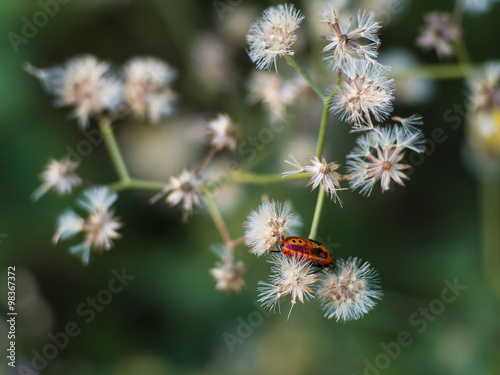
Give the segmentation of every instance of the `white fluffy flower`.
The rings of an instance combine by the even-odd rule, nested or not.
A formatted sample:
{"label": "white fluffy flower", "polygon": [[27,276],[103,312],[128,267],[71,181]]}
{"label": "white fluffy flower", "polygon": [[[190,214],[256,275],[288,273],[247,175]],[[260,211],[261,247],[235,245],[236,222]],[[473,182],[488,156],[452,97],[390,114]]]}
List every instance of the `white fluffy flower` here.
{"label": "white fluffy flower", "polygon": [[273,256],[269,261],[272,265],[271,270],[270,282],[259,282],[259,302],[266,308],[274,312],[278,302],[283,296],[291,295],[291,307],[288,316],[290,315],[292,309],[298,300],[302,303],[312,297],[313,291],[311,287],[316,282],[318,278],[317,274],[313,272],[311,263],[307,262],[295,257],[289,258],[280,253]]}
{"label": "white fluffy flower", "polygon": [[341,259],[337,260],[336,265],[334,270],[327,270],[323,272],[318,283],[317,294],[321,302],[327,318],[334,318],[338,321],[355,320],[360,318],[372,309],[376,304],[375,299],[381,299],[382,295],[380,290],[376,271],[370,268],[370,264],[366,262],[362,264],[361,260],[354,258],[348,258],[347,261]]}
{"label": "white fluffy flower", "polygon": [[401,162],[405,154],[405,150],[408,149],[418,152],[423,152],[424,148],[424,139],[422,131],[410,131],[403,128],[395,127],[390,128],[386,127],[363,135],[357,139],[357,145],[348,156],[348,160],[349,182],[352,189],[360,188],[362,193],[369,196],[376,183],[380,180],[382,192],[389,190],[391,181],[395,181],[399,185],[404,186],[403,180],[408,178],[403,171],[412,166]]}
{"label": "white fluffy flower", "polygon": [[341,68],[343,70],[353,62],[359,60],[368,60],[374,62],[377,56],[377,48],[379,43],[379,39],[377,35],[380,25],[375,19],[373,12],[358,12],[356,23],[349,22],[346,26],[342,27],[338,14],[334,6],[330,4],[326,4],[323,10],[320,14],[322,23],[326,21],[333,35],[324,35],[320,38],[331,42],[323,48],[322,52],[329,52],[325,60],[329,62],[333,69]]}
{"label": "white fluffy flower", "polygon": [[216,118],[210,121],[208,125],[208,135],[210,138],[210,144],[218,150],[221,150],[226,147],[230,150],[234,152],[236,148],[238,132],[237,127],[233,122],[230,117],[226,114],[219,114]]}
{"label": "white fluffy flower", "polygon": [[276,60],[283,55],[293,55],[294,51],[290,49],[296,40],[296,36],[295,32],[304,18],[301,12],[296,9],[292,4],[286,4],[275,7],[266,8],[262,15],[251,27],[247,36],[247,41],[249,45],[249,56],[252,62],[256,63],[258,69],[264,69],[268,70],[274,65],[277,71]]}
{"label": "white fluffy flower", "polygon": [[201,201],[203,194],[200,188],[203,183],[200,177],[196,175],[196,173],[185,168],[178,177],[170,177],[170,182],[165,187],[163,191],[157,194],[151,199],[151,203],[154,203],[162,197],[166,195],[166,203],[172,206],[175,206],[182,203],[183,216],[185,220],[192,212],[194,207],[201,207]]}
{"label": "white fluffy flower", "polygon": [[60,240],[58,239],[65,240],[71,238],[83,230],[84,223],[84,219],[83,219],[71,209],[69,209],[59,216],[58,220],[57,229],[56,233],[53,238],[53,242],[56,243]]}
{"label": "white fluffy flower", "polygon": [[264,72],[255,72],[251,77],[249,84],[249,99],[253,102],[261,101],[265,108],[270,112],[272,122],[282,121],[286,117],[287,111],[287,107],[297,102],[299,98],[306,97],[310,89],[308,83],[300,75],[293,78],[286,79],[282,79],[280,75]]}
{"label": "white fluffy flower", "polygon": [[245,224],[245,240],[250,249],[251,253],[260,256],[270,251],[275,245],[278,242],[297,228],[301,226],[300,218],[292,213],[292,209],[289,202],[280,203],[280,202],[271,201],[262,204],[255,210],[250,213]]}
{"label": "white fluffy flower", "polygon": [[56,105],[63,106],[74,107],[73,115],[77,118],[81,127],[87,127],[89,118],[100,115],[106,111],[112,111],[116,109],[121,105],[123,88],[122,83],[110,74],[110,64],[97,60],[94,56],[88,55],[84,55],[70,60],[62,66],[41,70],[35,68],[30,65],[26,65],[26,70],[40,79],[48,92],[56,97]]}
{"label": "white fluffy flower", "polygon": [[220,248],[213,247],[213,249],[220,258],[221,259],[209,272],[216,282],[215,289],[219,291],[226,291],[239,293],[246,285],[244,277],[246,269],[243,262],[239,261],[235,263],[232,254],[232,248],[229,253],[224,247]]}
{"label": "white fluffy flower", "polygon": [[54,159],[50,160],[45,169],[40,175],[42,181],[42,185],[36,189],[32,196],[34,200],[37,200],[45,194],[48,190],[52,189],[56,191],[59,195],[70,194],[73,188],[80,185],[82,181],[80,177],[74,173],[79,165],[79,163],[67,157],[59,161]]}
{"label": "white fluffy flower", "polygon": [[170,87],[171,82],[176,78],[177,73],[170,65],[163,61],[152,57],[138,57],[129,61],[125,67],[125,101],[134,114],[142,118],[147,117],[153,122],[158,122],[162,116],[166,116],[172,113],[174,108],[173,105],[177,96]]}
{"label": "white fluffy flower", "polygon": [[83,219],[72,210],[67,210],[59,217],[58,228],[53,239],[54,243],[71,238],[80,233],[84,233],[85,237],[82,243],[75,245],[70,248],[70,253],[79,256],[84,264],[88,264],[90,260],[90,253],[92,249],[99,251],[103,250],[109,250],[113,245],[112,240],[122,237],[117,231],[122,225],[118,217],[114,217],[114,211],[111,207],[118,197],[117,193],[112,193],[105,187],[98,187],[84,191],[84,196],[77,203],[87,214],[87,218]]}
{"label": "white fluffy flower", "polygon": [[417,45],[425,50],[435,49],[438,56],[441,57],[452,56],[454,53],[453,44],[459,41],[462,33],[460,26],[450,13],[442,12],[432,12],[425,15],[424,19],[425,25],[421,27],[419,36],[417,39]]}
{"label": "white fluffy flower", "polygon": [[395,88],[393,79],[388,77],[388,70],[377,64],[373,64],[367,61],[360,61],[350,65],[345,72],[346,76],[341,82],[340,89],[335,93],[331,103],[330,109],[335,113],[340,113],[341,119],[346,120],[354,124],[354,129],[363,128],[373,128],[372,118],[378,122],[382,121],[388,117],[393,108],[392,103],[394,99],[393,93]]}
{"label": "white fluffy flower", "polygon": [[341,174],[335,171],[341,166],[336,162],[327,163],[326,158],[322,156],[321,162],[316,155],[311,159],[309,159],[312,165],[303,166],[298,162],[292,154],[288,154],[290,160],[284,160],[288,164],[295,168],[283,173],[283,177],[298,173],[308,173],[313,175],[306,186],[312,185],[312,191],[321,184],[322,184],[328,196],[333,200],[341,202],[337,193],[339,190],[343,190],[340,185],[339,180],[343,178]]}

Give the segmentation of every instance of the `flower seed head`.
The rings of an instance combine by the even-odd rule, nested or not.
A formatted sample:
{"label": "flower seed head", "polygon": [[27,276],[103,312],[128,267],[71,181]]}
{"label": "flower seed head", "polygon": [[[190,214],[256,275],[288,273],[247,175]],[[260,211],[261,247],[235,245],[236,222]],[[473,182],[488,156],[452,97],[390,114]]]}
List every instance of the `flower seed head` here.
{"label": "flower seed head", "polygon": [[89,118],[101,115],[106,111],[114,111],[121,105],[123,88],[121,82],[110,74],[110,64],[98,61],[94,56],[88,55],[84,55],[70,60],[63,66],[41,70],[35,68],[28,64],[26,70],[40,79],[49,93],[56,97],[56,105],[63,106],[74,107],[73,115],[78,119],[80,126],[85,128],[88,124]]}
{"label": "flower seed head", "polygon": [[37,188],[33,194],[33,199],[37,200],[45,194],[48,190],[53,189],[60,195],[70,194],[74,187],[81,185],[82,181],[80,177],[74,173],[79,165],[77,161],[72,161],[68,156],[60,161],[53,159],[50,160],[45,169],[40,175],[43,184],[38,188]]}
{"label": "flower seed head", "polygon": [[271,201],[262,204],[254,211],[251,212],[245,224],[245,239],[248,246],[250,246],[250,252],[258,256],[268,253],[281,239],[285,237],[297,228],[301,226],[300,218],[292,213],[292,209],[289,202],[280,203],[280,202]]}
{"label": "flower seed head", "polygon": [[303,303],[313,296],[312,285],[316,282],[318,278],[317,274],[313,273],[311,263],[295,257],[289,258],[281,253],[271,256],[269,261],[272,265],[271,270],[270,283],[259,281],[259,302],[266,308],[274,312],[279,299],[287,295],[291,295],[291,304],[290,313],[297,300]]}
{"label": "flower seed head", "polygon": [[320,15],[321,21],[327,23],[331,31],[332,35],[324,35],[320,37],[330,43],[323,48],[322,52],[330,52],[324,59],[330,63],[334,71],[338,68],[344,69],[357,60],[361,60],[374,62],[377,56],[377,50],[379,43],[379,39],[377,35],[380,28],[380,23],[376,21],[373,12],[359,11],[357,15],[357,20],[353,24],[351,19],[347,25],[342,26],[337,12],[334,6],[330,4],[326,4]]}
{"label": "flower seed head", "polygon": [[210,269],[210,273],[216,282],[215,290],[222,291],[241,293],[242,288],[246,287],[244,276],[246,269],[243,262],[239,261],[235,263],[232,254],[233,249],[231,249],[219,248],[214,247],[213,249],[221,259],[221,261],[217,262],[214,268]]}
{"label": "flower seed head", "polygon": [[330,110],[335,113],[340,113],[342,119],[354,124],[354,129],[358,128],[369,129],[373,128],[372,122],[372,118],[378,122],[382,121],[388,117],[393,108],[392,103],[394,99],[393,95],[395,88],[393,79],[388,77],[388,70],[377,64],[373,64],[366,61],[361,61],[351,64],[345,72],[346,76],[341,80],[341,87],[335,94],[331,103]]}
{"label": "flower seed head", "polygon": [[217,150],[221,150],[226,147],[231,151],[235,151],[237,142],[238,132],[237,126],[235,125],[227,114],[219,114],[216,118],[210,121],[208,125],[208,135],[211,139],[211,145],[217,149]]}
{"label": "flower seed head", "polygon": [[376,271],[371,268],[368,262],[363,263],[357,258],[348,258],[347,261],[341,259],[337,260],[336,265],[334,270],[324,270],[318,283],[317,293],[325,312],[325,316],[329,319],[334,318],[338,321],[355,320],[360,318],[374,307],[376,303],[373,299],[381,299],[382,295],[380,290]]}
{"label": "flower seed head", "polygon": [[349,182],[352,189],[361,188],[361,193],[369,196],[375,184],[380,180],[382,192],[389,190],[391,181],[395,181],[399,185],[404,186],[403,180],[408,178],[403,171],[411,166],[401,163],[406,149],[410,149],[416,152],[423,152],[424,148],[423,144],[424,140],[422,131],[406,131],[402,128],[397,127],[387,128],[378,129],[363,135],[357,139],[357,146],[348,156],[347,166],[350,173],[349,178]]}
{"label": "flower seed head", "polygon": [[249,45],[249,56],[252,62],[256,63],[258,69],[264,70],[268,70],[274,65],[277,71],[276,63],[278,58],[284,55],[294,55],[294,51],[290,49],[296,40],[296,36],[295,31],[300,25],[305,16],[292,5],[288,4],[267,8],[262,15],[251,27],[247,36],[247,42]]}
{"label": "flower seed head", "polygon": [[151,57],[138,57],[129,61],[125,67],[125,101],[133,113],[141,118],[147,117],[153,122],[158,122],[162,116],[170,115],[174,109],[173,105],[177,96],[174,91],[170,88],[170,85],[177,75],[176,71],[168,64],[161,60]]}
{"label": "flower seed head", "polygon": [[460,26],[451,14],[446,12],[433,12],[425,15],[424,19],[425,23],[425,26],[421,27],[419,36],[416,41],[418,46],[425,50],[435,49],[437,54],[440,58],[453,55],[454,53],[453,45],[460,40],[462,32]]}
{"label": "flower seed head", "polygon": [[170,182],[165,187],[163,191],[157,194],[151,199],[151,203],[155,203],[157,200],[166,195],[166,203],[172,206],[180,204],[182,205],[183,215],[183,220],[186,220],[192,213],[194,207],[201,207],[201,201],[203,197],[203,193],[200,188],[203,184],[202,179],[193,171],[186,169],[185,168],[178,177],[170,177]]}

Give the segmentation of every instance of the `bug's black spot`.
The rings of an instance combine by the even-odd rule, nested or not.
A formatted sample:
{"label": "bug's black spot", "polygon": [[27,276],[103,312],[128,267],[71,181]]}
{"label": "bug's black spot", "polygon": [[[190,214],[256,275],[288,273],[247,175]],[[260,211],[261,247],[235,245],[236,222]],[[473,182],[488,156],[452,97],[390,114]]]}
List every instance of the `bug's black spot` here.
{"label": "bug's black spot", "polygon": [[320,248],[314,248],[313,250],[312,248],[312,253],[316,256],[326,259],[327,258],[327,254]]}
{"label": "bug's black spot", "polygon": [[294,239],[290,242],[295,243],[296,243],[296,240]]}
{"label": "bug's black spot", "polygon": [[309,241],[314,243],[318,245],[318,246],[322,245],[320,243],[314,240],[310,239],[309,240]]}

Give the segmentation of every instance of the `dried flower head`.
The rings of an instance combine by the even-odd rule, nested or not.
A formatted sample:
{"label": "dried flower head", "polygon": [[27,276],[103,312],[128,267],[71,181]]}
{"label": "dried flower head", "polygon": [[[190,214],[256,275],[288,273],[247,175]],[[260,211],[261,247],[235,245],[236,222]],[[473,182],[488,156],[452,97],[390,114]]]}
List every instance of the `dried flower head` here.
{"label": "dried flower head", "polygon": [[396,127],[386,127],[363,135],[357,139],[357,145],[349,155],[347,164],[350,175],[348,176],[351,188],[354,189],[361,188],[361,193],[369,196],[375,184],[380,180],[382,192],[390,189],[391,180],[395,181],[398,185],[404,186],[403,180],[408,178],[402,171],[411,167],[410,165],[401,163],[406,149],[410,149],[416,152],[423,152],[424,148],[423,144],[424,140],[422,131],[406,131],[402,128]]}
{"label": "dried flower head", "polygon": [[270,201],[262,204],[255,210],[250,213],[245,224],[245,240],[250,249],[251,253],[260,256],[268,252],[284,237],[297,228],[301,226],[301,222],[300,218],[292,213],[292,209],[289,202],[279,203],[281,202]]}
{"label": "dried flower head", "polygon": [[85,220],[72,210],[67,210],[59,217],[58,224],[58,228],[53,240],[56,244],[60,239],[65,240],[73,237],[77,234],[81,232],[85,233],[85,238],[83,242],[70,248],[70,253],[78,255],[84,264],[88,264],[90,259],[90,253],[92,249],[99,251],[112,249],[113,244],[112,240],[122,237],[117,231],[123,225],[114,214],[114,209],[110,208],[119,196],[115,193],[110,193],[106,187],[98,187],[84,191],[82,199],[78,200],[79,206],[88,213]]}
{"label": "dried flower head", "polygon": [[188,216],[191,215],[194,207],[201,207],[201,201],[203,194],[200,188],[203,184],[202,179],[197,175],[195,171],[191,171],[185,168],[178,177],[170,177],[170,181],[168,185],[166,185],[163,191],[155,195],[150,201],[154,203],[164,196],[166,195],[166,203],[172,206],[176,206],[182,202],[183,219],[187,219]]}
{"label": "dried flower head", "polygon": [[153,122],[158,122],[162,116],[170,115],[174,109],[173,105],[177,96],[170,86],[170,85],[177,75],[176,71],[167,63],[156,58],[150,57],[138,57],[129,61],[125,67],[125,101],[133,113],[141,118],[147,117]]}
{"label": "dried flower head", "polygon": [[470,104],[470,110],[476,112],[488,112],[495,108],[500,108],[500,62],[491,62],[486,64],[484,68],[475,72],[468,80],[468,84],[470,92],[469,98]]}
{"label": "dried flower head", "polygon": [[238,135],[238,129],[231,119],[227,114],[219,114],[216,118],[210,121],[208,125],[208,136],[210,137],[211,145],[217,149],[217,150],[221,150],[226,147],[230,150],[234,152],[236,148],[237,141]]}
{"label": "dried flower head", "polygon": [[42,180],[42,185],[35,190],[32,196],[34,200],[38,200],[42,196],[51,189],[55,190],[59,195],[70,194],[73,188],[79,186],[82,182],[81,178],[74,173],[79,165],[77,161],[72,161],[68,156],[60,161],[53,159],[50,160],[45,169],[40,175],[40,179]]}
{"label": "dried flower head", "polygon": [[462,33],[460,26],[455,18],[450,13],[444,12],[433,12],[425,15],[424,19],[425,25],[420,30],[420,34],[416,41],[418,46],[425,50],[435,49],[437,54],[440,58],[453,55],[454,53],[453,44],[459,41]]}
{"label": "dried flower head", "polygon": [[277,304],[280,299],[287,295],[291,295],[291,306],[288,317],[297,301],[297,299],[302,303],[312,297],[313,291],[311,287],[318,279],[317,274],[313,273],[311,263],[307,262],[295,257],[289,258],[281,253],[271,256],[269,261],[272,265],[271,270],[270,283],[260,281],[259,294],[259,302],[266,308],[274,312]]}
{"label": "dried flower head", "polygon": [[393,79],[388,77],[388,70],[377,64],[373,64],[367,61],[360,61],[350,65],[346,71],[346,76],[341,80],[340,88],[334,95],[331,103],[330,110],[335,113],[340,113],[342,119],[354,124],[354,129],[372,129],[373,125],[372,118],[378,122],[382,121],[388,117],[393,108],[392,103],[394,99],[393,93],[395,89]]}
{"label": "dried flower head", "polygon": [[327,23],[333,35],[324,35],[320,38],[331,42],[323,48],[322,52],[330,52],[325,58],[335,70],[340,67],[343,70],[356,60],[367,60],[374,62],[377,56],[377,50],[379,43],[379,39],[377,35],[380,28],[380,23],[376,21],[373,12],[359,11],[357,15],[357,21],[355,25],[350,21],[343,29],[336,10],[334,6],[330,4],[326,4],[321,13],[321,21]]}
{"label": "dried flower head", "polygon": [[305,97],[310,90],[310,88],[306,81],[300,76],[288,79],[283,79],[279,76],[275,74],[263,72],[255,72],[251,77],[249,84],[249,99],[253,102],[261,101],[266,109],[270,112],[272,122],[278,122],[285,118],[287,111],[287,107],[296,102],[298,98]]}
{"label": "dried flower head", "polygon": [[292,5],[288,4],[267,8],[262,15],[251,27],[247,36],[247,42],[249,45],[249,56],[252,62],[256,63],[258,69],[264,70],[269,70],[274,65],[277,71],[276,63],[278,58],[284,55],[289,55],[294,56],[294,51],[290,48],[296,42],[296,36],[295,31],[300,25],[305,16]]}
{"label": "dried flower head", "polygon": [[110,64],[98,61],[94,56],[88,55],[84,55],[70,60],[63,66],[41,70],[27,64],[25,68],[28,72],[40,79],[48,92],[56,97],[56,105],[63,106],[74,107],[73,115],[78,119],[80,126],[85,128],[88,124],[88,118],[101,115],[104,111],[114,111],[121,105],[122,99],[122,83],[110,74]]}
{"label": "dried flower head", "polygon": [[244,277],[246,269],[243,262],[239,261],[235,263],[232,255],[232,251],[226,251],[225,247],[219,248],[213,247],[213,249],[222,261],[217,262],[214,267],[209,272],[216,282],[215,290],[240,293],[242,289],[247,286]]}
{"label": "dried flower head", "polygon": [[337,201],[341,204],[340,200],[337,193],[339,190],[343,190],[340,185],[339,180],[343,178],[341,174],[335,171],[341,166],[336,162],[327,163],[326,158],[322,156],[321,162],[316,155],[311,159],[309,159],[312,165],[302,166],[295,158],[292,154],[288,154],[290,160],[284,160],[288,164],[295,168],[294,169],[283,172],[283,177],[298,173],[308,173],[313,175],[306,186],[312,185],[312,191],[321,183],[327,194],[331,199]]}
{"label": "dried flower head", "polygon": [[317,294],[322,304],[325,314],[328,319],[334,318],[338,321],[355,320],[360,318],[372,309],[376,304],[375,299],[381,299],[382,295],[380,290],[376,271],[370,267],[368,262],[363,263],[357,258],[348,258],[347,261],[341,259],[337,260],[335,270],[331,270],[323,271],[318,284]]}

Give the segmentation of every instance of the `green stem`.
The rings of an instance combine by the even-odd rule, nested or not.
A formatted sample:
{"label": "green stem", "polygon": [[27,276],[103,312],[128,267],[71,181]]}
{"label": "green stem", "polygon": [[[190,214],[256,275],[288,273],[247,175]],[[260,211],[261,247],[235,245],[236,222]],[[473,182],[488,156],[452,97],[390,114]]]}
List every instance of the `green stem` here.
{"label": "green stem", "polygon": [[321,158],[324,146],[326,133],[328,115],[330,102],[338,89],[338,82],[337,87],[330,93],[328,97],[324,99],[324,101],[321,120],[319,133],[316,151],[316,155],[320,160]]}
{"label": "green stem", "polygon": [[309,84],[310,86],[316,93],[321,100],[324,100],[325,97],[324,97],[323,93],[319,88],[314,82],[307,72],[299,65],[293,57],[289,55],[285,55],[285,57],[289,65],[296,70],[296,72],[300,74]]}
{"label": "green stem", "polygon": [[500,277],[499,277],[500,263],[500,182],[491,180],[483,179],[481,182],[481,206],[482,226],[483,248],[483,266],[486,278],[488,282],[500,298]]}
{"label": "green stem", "polygon": [[263,185],[275,183],[279,183],[287,181],[299,180],[301,179],[310,178],[312,174],[300,173],[287,176],[282,176],[282,174],[256,174],[245,172],[235,172],[230,178],[232,182],[244,183],[249,184],[259,185]]}
{"label": "green stem", "polygon": [[216,204],[210,192],[206,192],[205,197],[205,201],[207,205],[207,208],[213,221],[219,232],[226,246],[226,250],[229,251],[229,248],[232,248],[232,241],[224,221]]}
{"label": "green stem", "polygon": [[462,37],[454,46],[454,50],[457,57],[458,63],[459,61],[460,66],[467,66],[471,64],[471,59],[464,41]]}
{"label": "green stem", "polygon": [[322,210],[325,195],[325,191],[321,185],[318,189],[318,196],[314,214],[313,221],[311,227],[310,233],[308,238],[312,239],[316,239],[318,229]]}
{"label": "green stem", "polygon": [[125,183],[131,180],[125,164],[112,129],[111,123],[109,119],[103,119],[99,124],[100,130],[109,153],[112,162],[121,182]]}
{"label": "green stem", "polygon": [[423,65],[407,69],[395,70],[390,73],[393,78],[422,78],[438,80],[457,79],[464,78],[470,73],[474,66],[469,63],[463,63],[461,64],[453,64],[431,65]]}
{"label": "green stem", "polygon": [[162,191],[165,187],[167,183],[161,182],[145,180],[131,179],[127,181],[119,181],[109,185],[109,189],[117,192],[122,190],[131,189],[149,191],[157,192]]}

